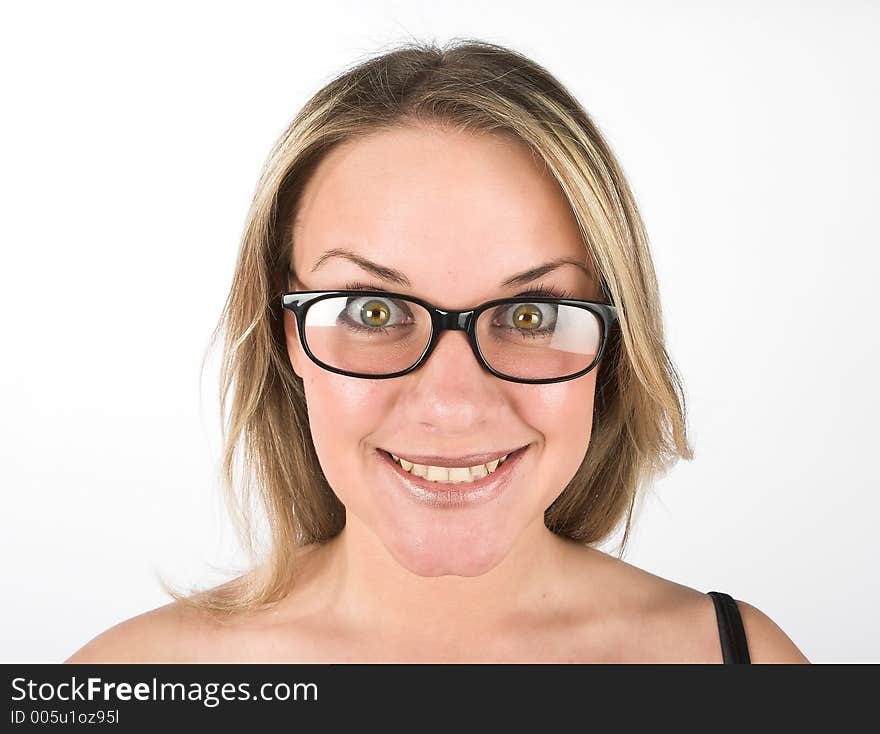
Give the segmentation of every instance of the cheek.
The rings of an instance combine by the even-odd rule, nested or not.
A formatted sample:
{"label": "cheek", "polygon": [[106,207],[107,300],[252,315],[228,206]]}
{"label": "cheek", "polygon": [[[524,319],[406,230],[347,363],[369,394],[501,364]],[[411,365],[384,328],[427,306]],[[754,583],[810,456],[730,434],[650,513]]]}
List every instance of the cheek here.
{"label": "cheek", "polygon": [[523,409],[522,419],[542,434],[543,443],[541,460],[542,474],[539,478],[540,482],[546,489],[548,499],[552,501],[573,476],[581,464],[588,448],[592,429],[596,370],[583,377],[563,383],[533,386],[528,398],[519,402]]}
{"label": "cheek", "polygon": [[373,428],[384,413],[383,407],[385,398],[379,382],[348,377],[328,372],[313,364],[305,365],[303,380],[312,431],[323,435],[354,436],[360,437]]}
{"label": "cheek", "polygon": [[316,452],[327,480],[344,503],[347,498],[345,488],[360,486],[365,454],[368,449],[363,439],[376,432],[382,417],[387,413],[387,390],[382,389],[381,381],[373,381],[347,377],[328,372],[308,361],[304,366],[303,378],[311,433]]}
{"label": "cheek", "polygon": [[566,382],[544,385],[532,386],[528,397],[519,402],[525,412],[523,416],[527,423],[555,437],[570,434],[580,440],[584,440],[584,432],[590,430],[592,423],[595,387],[595,370],[584,377]]}

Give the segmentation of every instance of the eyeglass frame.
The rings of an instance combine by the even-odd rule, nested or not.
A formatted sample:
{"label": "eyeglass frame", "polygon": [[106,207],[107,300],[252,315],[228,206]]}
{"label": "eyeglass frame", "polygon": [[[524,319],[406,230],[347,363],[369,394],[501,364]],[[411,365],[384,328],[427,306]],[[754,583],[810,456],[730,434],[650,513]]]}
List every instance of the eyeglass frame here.
{"label": "eyeglass frame", "polygon": [[[617,308],[613,304],[584,300],[541,296],[535,297],[516,296],[490,300],[471,309],[441,309],[422,299],[415,296],[377,290],[341,290],[326,290],[286,291],[281,294],[282,308],[292,311],[296,316],[297,329],[301,345],[309,358],[320,367],[336,374],[365,379],[388,379],[406,375],[421,367],[431,355],[443,331],[464,331],[476,359],[483,368],[500,379],[521,384],[547,384],[568,381],[582,376],[594,369],[604,354],[610,333],[619,323]],[[333,367],[319,360],[310,350],[305,334],[305,315],[311,305],[326,298],[342,296],[351,297],[376,297],[397,299],[416,303],[430,313],[432,329],[431,337],[422,354],[411,367],[391,374],[373,375],[348,371]],[[476,334],[476,322],[483,312],[495,306],[514,303],[547,303],[572,306],[587,310],[598,316],[602,324],[602,336],[595,359],[587,368],[571,375],[559,378],[530,379],[514,377],[500,373],[490,366],[480,350]]]}

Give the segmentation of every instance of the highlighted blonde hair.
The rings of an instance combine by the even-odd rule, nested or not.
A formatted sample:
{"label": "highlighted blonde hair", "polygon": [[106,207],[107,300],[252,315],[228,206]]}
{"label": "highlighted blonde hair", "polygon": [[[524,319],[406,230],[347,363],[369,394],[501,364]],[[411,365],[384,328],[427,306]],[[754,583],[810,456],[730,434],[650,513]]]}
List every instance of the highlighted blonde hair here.
{"label": "highlighted blonde hair", "polygon": [[[621,557],[630,534],[636,497],[680,458],[694,458],[686,436],[685,402],[681,382],[665,348],[659,292],[643,222],[624,173],[593,121],[565,87],[540,65],[511,49],[477,40],[457,39],[440,48],[435,43],[408,43],[362,61],[333,79],[307,102],[276,143],[264,167],[250,208],[227,303],[210,343],[225,333],[220,392],[223,427],[223,482],[237,528],[254,564],[251,571],[215,589],[184,595],[165,587],[177,600],[210,612],[242,612],[282,599],[294,581],[298,551],[334,538],[345,525],[345,508],[326,481],[312,442],[302,381],[292,369],[286,347],[281,302],[293,246],[291,227],[302,188],[323,154],[341,142],[401,125],[427,123],[463,131],[517,136],[554,177],[567,198],[581,230],[587,260],[609,301],[617,306],[620,326],[611,336],[597,374],[592,435],[581,467],[544,515],[550,531],[586,545],[607,540],[624,522]],[[266,550],[256,552],[256,519],[262,519],[269,535]]]}

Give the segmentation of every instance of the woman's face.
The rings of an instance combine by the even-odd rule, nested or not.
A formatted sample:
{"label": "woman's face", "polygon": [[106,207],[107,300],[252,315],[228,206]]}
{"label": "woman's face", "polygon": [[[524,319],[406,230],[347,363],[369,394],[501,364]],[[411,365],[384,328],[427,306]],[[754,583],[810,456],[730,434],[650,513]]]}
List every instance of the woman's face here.
{"label": "woman's face", "polygon": [[[304,382],[312,436],[325,476],[347,510],[347,522],[374,536],[400,565],[420,576],[478,576],[495,567],[517,544],[544,534],[543,515],[577,470],[587,450],[591,432],[596,368],[581,378],[553,384],[519,384],[499,379],[478,365],[463,331],[444,332],[427,362],[410,374],[380,381],[343,376],[318,367],[302,352],[292,311],[283,311],[291,365]],[[463,309],[541,285],[580,299],[598,300],[596,281],[575,264],[564,264],[529,282],[506,287],[501,284],[510,277],[563,257],[587,264],[587,256],[576,222],[561,190],[521,142],[505,137],[451,132],[432,127],[407,127],[376,133],[333,149],[319,164],[303,191],[293,239],[291,290],[370,288],[417,296],[440,308]],[[495,456],[528,445],[482,501],[445,502],[411,484],[380,449],[404,458],[425,455],[450,458],[485,453]],[[405,282],[386,280],[352,261],[357,257],[401,274]],[[323,257],[333,250],[348,250],[355,258],[339,254]],[[463,485],[441,485],[463,494]]]}

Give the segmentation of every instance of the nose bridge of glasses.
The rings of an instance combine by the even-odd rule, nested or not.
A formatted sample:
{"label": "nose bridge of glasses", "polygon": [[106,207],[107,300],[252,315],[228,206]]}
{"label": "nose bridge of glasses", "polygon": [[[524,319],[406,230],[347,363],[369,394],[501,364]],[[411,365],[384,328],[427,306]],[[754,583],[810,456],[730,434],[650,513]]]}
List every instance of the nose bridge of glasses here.
{"label": "nose bridge of glasses", "polygon": [[462,311],[437,309],[439,325],[440,329],[447,330],[459,330],[466,331],[473,312],[469,310]]}
{"label": "nose bridge of glasses", "polygon": [[477,347],[469,335],[470,322],[473,316],[473,310],[458,311],[435,308],[435,323],[432,344],[428,351],[423,357],[427,359],[428,355],[434,352],[435,348],[440,344],[445,331],[462,331],[461,338],[469,347],[478,363],[482,365],[482,360]]}

